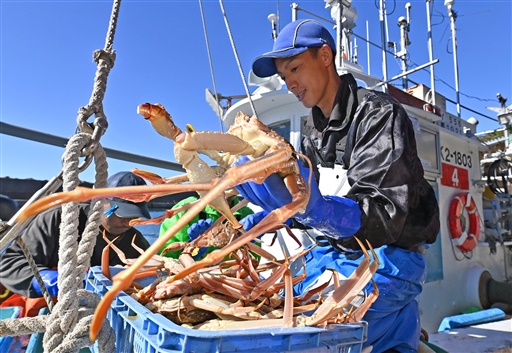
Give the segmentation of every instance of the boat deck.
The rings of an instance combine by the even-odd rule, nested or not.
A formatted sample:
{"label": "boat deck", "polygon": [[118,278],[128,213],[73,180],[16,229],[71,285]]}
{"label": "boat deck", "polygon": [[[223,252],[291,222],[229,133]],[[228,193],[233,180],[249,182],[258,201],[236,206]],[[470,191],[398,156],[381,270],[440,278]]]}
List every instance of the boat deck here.
{"label": "boat deck", "polygon": [[429,342],[441,348],[450,353],[512,353],[512,318],[508,317],[503,320],[489,323],[482,324],[461,328],[452,329],[448,331],[434,333],[429,335]]}

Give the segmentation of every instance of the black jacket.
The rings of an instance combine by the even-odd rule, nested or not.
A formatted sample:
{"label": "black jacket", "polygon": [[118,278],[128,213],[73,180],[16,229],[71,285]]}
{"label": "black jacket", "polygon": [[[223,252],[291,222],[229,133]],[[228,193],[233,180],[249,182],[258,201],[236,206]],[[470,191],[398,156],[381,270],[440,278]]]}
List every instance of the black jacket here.
{"label": "black jacket", "polygon": [[[424,177],[424,171],[420,160],[417,155],[416,142],[411,121],[400,103],[389,95],[381,92],[364,90],[358,92],[356,81],[350,73],[342,76],[342,82],[337,94],[332,113],[328,120],[318,107],[313,107],[304,130],[302,147],[303,151],[311,160],[314,166],[333,167],[335,163],[340,164],[347,170],[347,179],[350,185],[350,189],[346,197],[358,202],[362,211],[361,228],[355,235],[361,240],[367,239],[374,247],[390,244],[407,249],[415,245],[434,242],[439,231],[439,210],[434,191]],[[336,241],[329,238],[331,244],[341,250],[345,248],[358,250],[359,246],[353,238]],[[319,181],[319,172],[315,169],[315,175]]]}
{"label": "black jacket", "polygon": [[[61,207],[57,207],[38,214],[21,234],[23,241],[34,258],[39,270],[56,269],[58,264],[58,256],[61,216]],[[19,245],[15,241],[0,257],[0,281],[7,288],[16,293],[29,297],[39,296],[31,289],[31,283],[34,276],[30,267]],[[140,253],[131,246],[133,235],[137,234],[135,244],[144,249],[149,248],[149,243],[137,229],[131,228],[117,239],[114,244],[123,251],[127,260],[139,257]],[[101,256],[106,243],[100,229],[90,263],[91,266],[101,265]],[[79,238],[84,230],[89,210],[89,204],[79,204],[79,223],[78,230]],[[110,265],[123,265],[117,254],[111,249],[109,254],[110,260]]]}

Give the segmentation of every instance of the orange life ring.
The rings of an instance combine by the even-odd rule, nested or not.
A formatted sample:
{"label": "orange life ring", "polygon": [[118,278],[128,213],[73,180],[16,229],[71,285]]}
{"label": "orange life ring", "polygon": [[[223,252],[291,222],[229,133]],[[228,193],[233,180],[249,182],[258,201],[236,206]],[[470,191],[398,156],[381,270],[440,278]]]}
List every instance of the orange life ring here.
{"label": "orange life ring", "polygon": [[[471,251],[476,247],[480,233],[480,219],[476,205],[474,200],[469,193],[458,193],[453,199],[450,205],[449,214],[449,226],[453,244],[459,247],[459,249],[465,252]],[[463,216],[463,212],[465,209],[469,218],[469,228],[466,232],[466,220]]]}

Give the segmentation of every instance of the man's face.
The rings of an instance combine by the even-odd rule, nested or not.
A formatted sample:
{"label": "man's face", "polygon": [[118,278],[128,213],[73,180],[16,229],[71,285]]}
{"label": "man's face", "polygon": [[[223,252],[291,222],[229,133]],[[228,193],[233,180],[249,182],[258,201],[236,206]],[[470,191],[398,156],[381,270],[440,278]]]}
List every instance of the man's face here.
{"label": "man's face", "polygon": [[[131,218],[123,218],[119,217],[114,214],[110,215],[112,216],[107,217],[104,215],[102,215],[102,225],[105,230],[111,235],[119,235],[125,232],[131,228],[129,224]],[[109,206],[104,208],[107,209],[111,207]]]}
{"label": "man's face", "polygon": [[289,91],[293,93],[306,108],[310,108],[316,105],[321,106],[325,99],[327,83],[329,78],[328,71],[330,62],[325,59],[324,46],[318,50],[315,56],[310,50],[290,58],[274,59],[278,74],[285,82]]}

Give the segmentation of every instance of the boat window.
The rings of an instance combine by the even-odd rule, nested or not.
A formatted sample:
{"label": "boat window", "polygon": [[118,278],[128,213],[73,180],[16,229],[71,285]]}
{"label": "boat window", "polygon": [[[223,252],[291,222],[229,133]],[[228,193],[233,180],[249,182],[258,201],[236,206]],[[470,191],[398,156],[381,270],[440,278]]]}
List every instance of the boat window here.
{"label": "boat window", "polygon": [[426,128],[422,126],[419,132],[416,133],[416,138],[418,155],[422,162],[423,166],[426,171],[439,172],[439,137],[437,133]]}
{"label": "boat window", "polygon": [[290,121],[288,120],[269,125],[270,128],[277,132],[280,136],[284,137],[287,141],[290,141],[290,134],[291,128]]}

